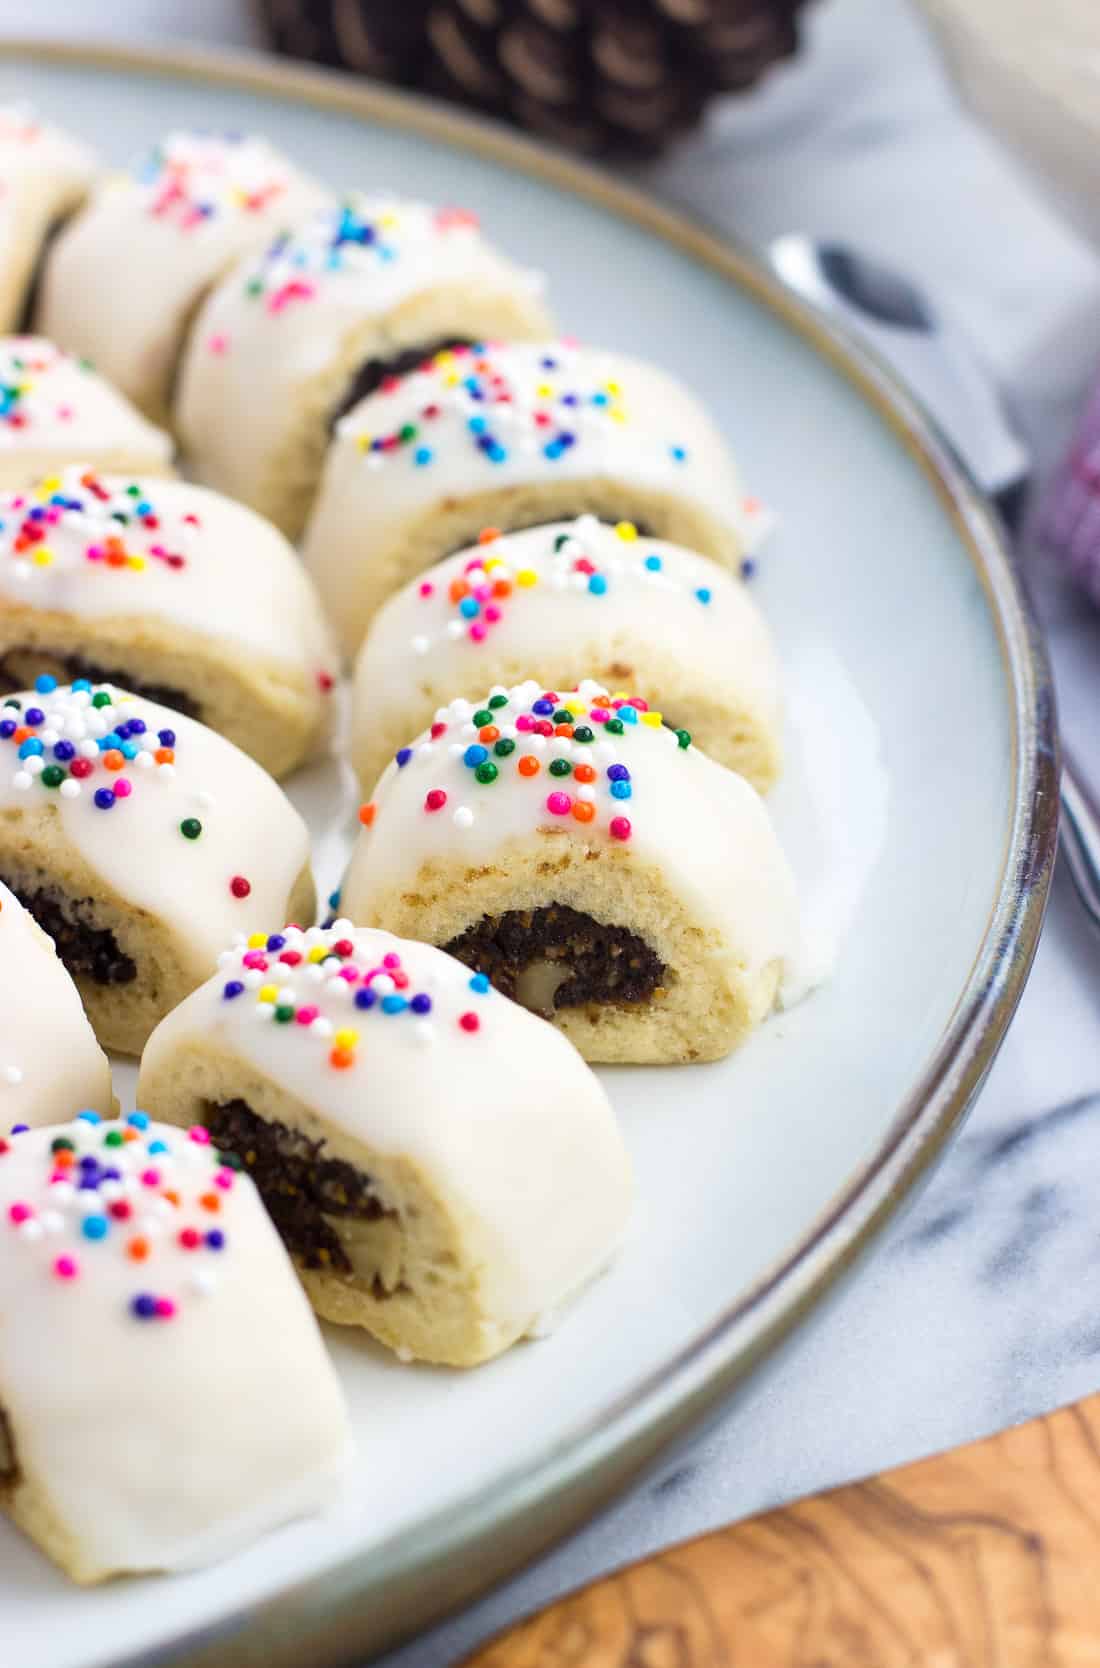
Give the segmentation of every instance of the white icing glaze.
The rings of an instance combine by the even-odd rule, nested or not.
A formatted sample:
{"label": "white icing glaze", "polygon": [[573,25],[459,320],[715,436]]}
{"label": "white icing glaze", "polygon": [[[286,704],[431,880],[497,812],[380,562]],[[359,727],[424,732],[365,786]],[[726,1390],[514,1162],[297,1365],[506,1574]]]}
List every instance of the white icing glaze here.
{"label": "white icing glaze", "polygon": [[612,528],[588,516],[507,535],[448,557],[392,597],[375,618],[358,658],[354,688],[352,757],[373,725],[388,731],[405,716],[419,720],[427,695],[438,703],[459,692],[472,698],[501,681],[502,674],[587,660],[589,667],[604,667],[618,656],[637,667],[648,645],[682,666],[689,681],[759,712],[765,721],[778,724],[780,706],[778,669],[768,630],[746,587],[713,562],[679,546],[634,535],[633,527]]}
{"label": "white icing glaze", "polygon": [[109,1117],[113,1109],[110,1067],[85,1015],[77,989],[48,938],[16,897],[0,882],[0,966],[3,970],[3,998],[0,1002],[0,1130],[6,1131],[15,1123],[38,1125],[67,1121],[75,1111],[87,1107]]}
{"label": "white icing glaze", "polygon": [[[273,951],[242,945],[222,956],[220,973],[190,995],[156,1028],[143,1055],[143,1085],[170,1068],[175,1047],[196,1040],[247,1062],[372,1152],[409,1159],[459,1224],[488,1310],[504,1332],[528,1326],[583,1285],[606,1264],[621,1238],[630,1208],[631,1169],[614,1116],[599,1081],[559,1033],[489,987],[488,981],[440,950],[339,921],[330,928],[278,935]],[[353,1058],[340,1069],[332,1063],[333,1050],[343,1047]],[[286,1022],[275,1021],[276,1003]]]}
{"label": "white icing glaze", "polygon": [[[432,732],[424,732],[388,766],[376,787],[342,887],[342,906],[352,919],[371,920],[375,899],[411,885],[425,861],[487,862],[510,841],[547,827],[598,849],[624,836],[639,857],[659,867],[692,915],[713,927],[750,976],[778,958],[788,964],[798,951],[798,919],[794,882],[761,798],[744,779],[687,746],[650,711],[628,723],[595,685],[583,685],[579,692],[557,692],[554,703],[541,702],[539,685],[527,684],[486,698],[506,697],[506,704],[490,710],[501,740],[517,744],[506,758],[493,755],[494,740],[482,745],[472,702],[458,699],[439,711]],[[573,707],[596,739],[586,742],[528,729],[533,705],[550,705],[550,713],[536,711],[533,721],[553,727],[553,712]],[[557,759],[595,770],[595,781],[580,784],[572,773],[556,778],[549,767]],[[484,785],[473,772],[483,753],[499,769],[496,779]],[[625,725],[621,734],[609,734],[601,720],[586,715],[603,712]],[[539,761],[537,774],[523,775],[519,764],[526,755]],[[575,809],[586,801],[595,808],[591,819],[578,820]],[[432,809],[427,795],[445,795]],[[547,803],[558,796],[557,813]]]}
{"label": "white icing glaze", "polygon": [[490,344],[480,350],[441,352],[425,367],[361,400],[338,424],[303,550],[329,607],[337,610],[351,575],[373,549],[387,549],[400,539],[401,530],[442,502],[529,483],[611,479],[695,502],[750,549],[766,522],[760,503],[746,496],[725,441],[694,397],[665,372],[631,357],[561,341]]}
{"label": "white icing glaze", "polygon": [[42,337],[14,336],[0,338],[0,487],[25,486],[37,476],[79,460],[95,465],[102,462],[162,473],[170,465],[174,446],[170,437],[141,416],[131,404],[87,364],[67,354]]}
{"label": "white icing glaze", "polygon": [[172,369],[191,310],[232,261],[265,242],[327,200],[328,194],[261,139],[246,136],[172,132],[136,163],[131,174],[113,174],[102,183],[88,206],[66,230],[48,255],[36,325],[64,347],[91,358],[98,369],[141,405],[159,407],[166,401]]}
{"label": "white icing glaze", "polygon": [[187,451],[214,485],[250,500],[269,460],[281,453],[296,421],[303,389],[343,357],[345,343],[373,318],[380,323],[404,305],[446,288],[467,288],[480,303],[495,293],[539,319],[538,278],[504,259],[480,236],[473,217],[391,197],[370,197],[358,194],[310,219],[264,254],[235,267],[212,294],[195,324],[182,369],[177,421]]}
{"label": "white icing glaze", "polygon": [[[316,1510],[331,1497],[349,1444],[343,1397],[306,1300],[251,1181],[222,1167],[215,1152],[174,1127],[79,1121],[9,1137],[0,1156],[0,1395],[22,1472],[46,1499],[84,1580],[117,1571],[185,1568],[212,1561],[291,1517]],[[171,1305],[172,1313],[140,1318],[133,1302],[144,1295]],[[50,1146],[57,1139],[72,1142],[71,1168],[61,1170]],[[58,1274],[58,1259],[70,1259],[76,1272]],[[106,1137],[125,1133],[136,1137],[109,1147]],[[135,1259],[135,1240],[147,1254]]]}
{"label": "white icing glaze", "polygon": [[39,120],[31,109],[22,104],[0,104],[0,329],[7,330],[16,324],[40,244],[56,217],[70,208],[91,185],[98,165],[91,149],[62,130]]}
{"label": "white icing glaze", "polygon": [[[310,852],[307,827],[279,787],[258,764],[204,725],[140,697],[118,693],[118,703],[95,708],[92,695],[109,687],[82,690],[65,685],[50,693],[26,693],[0,701],[0,811],[14,806],[33,815],[46,798],[58,817],[65,837],[98,875],[135,909],[147,911],[174,931],[183,954],[201,979],[237,931],[249,931],[280,916]],[[124,747],[134,753],[118,771],[109,769],[98,743],[135,718],[146,726],[144,733],[124,738]],[[61,759],[66,779],[56,788],[44,786],[44,770],[57,763],[57,744],[93,765],[90,773],[77,780],[70,772],[74,760]],[[24,743],[3,734],[12,711],[43,745],[42,755],[19,758]],[[157,762],[160,733],[174,732],[171,760]],[[229,888],[237,875],[250,882],[250,894],[238,899]],[[194,818],[202,824],[195,840],[181,834],[181,822]],[[112,789],[118,797],[108,810],[97,806],[95,794]],[[44,723],[29,726],[30,710],[44,713]]]}
{"label": "white icing glaze", "polygon": [[[330,690],[338,665],[317,596],[293,548],[271,524],[243,505],[201,487],[177,480],[91,474],[78,464],[24,492],[0,494],[0,598],[12,604],[85,617],[153,619],[180,626],[280,666],[288,684]],[[42,530],[42,538],[28,543],[28,528]]]}

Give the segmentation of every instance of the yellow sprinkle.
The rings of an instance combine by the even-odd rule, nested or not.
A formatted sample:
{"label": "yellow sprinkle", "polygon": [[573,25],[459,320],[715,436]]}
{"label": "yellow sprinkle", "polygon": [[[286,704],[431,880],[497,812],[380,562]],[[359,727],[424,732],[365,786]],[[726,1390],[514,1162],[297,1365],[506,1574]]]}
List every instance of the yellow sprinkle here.
{"label": "yellow sprinkle", "polygon": [[586,708],[586,703],[576,698],[564,702],[565,709],[575,716],[585,712]]}
{"label": "yellow sprinkle", "polygon": [[33,553],[33,561],[35,565],[43,566],[47,566],[52,564],[54,558],[52,553],[48,548],[40,547]]}
{"label": "yellow sprinkle", "polygon": [[629,700],[630,696],[629,692],[624,690],[618,690],[613,693],[611,699],[616,700],[625,701]]}
{"label": "yellow sprinkle", "polygon": [[265,984],[258,990],[258,1000],[262,1002],[269,1002],[274,1003],[278,995],[278,987],[273,984]]}
{"label": "yellow sprinkle", "polygon": [[362,434],[357,437],[357,447],[362,453],[370,450],[372,443],[373,437],[366,434]]}
{"label": "yellow sprinkle", "polygon": [[625,424],[627,421],[627,415],[624,409],[619,406],[608,407],[608,415],[610,419],[620,424]]}
{"label": "yellow sprinkle", "polygon": [[327,946],[321,945],[316,945],[309,950],[308,961],[312,963],[317,963],[322,961],[329,953]]}
{"label": "yellow sprinkle", "polygon": [[38,484],[38,489],[41,496],[44,497],[48,496],[59,489],[61,485],[61,478],[55,474],[47,477],[42,478]]}
{"label": "yellow sprinkle", "polygon": [[632,522],[622,521],[616,524],[615,530],[619,538],[625,542],[632,542],[636,541],[638,536],[636,527]]}
{"label": "yellow sprinkle", "polygon": [[640,722],[651,727],[660,727],[663,721],[662,714],[657,711],[651,710],[640,714]]}
{"label": "yellow sprinkle", "polygon": [[140,555],[131,555],[128,559],[128,566],[132,569],[138,571],[144,570],[146,566],[145,558]]}
{"label": "yellow sprinkle", "polygon": [[518,571],[515,576],[516,585],[522,588],[530,588],[537,584],[538,580],[538,576],[536,572],[526,568]]}
{"label": "yellow sprinkle", "polygon": [[247,941],[250,948],[260,948],[266,946],[267,938],[267,934],[262,932],[255,932],[249,936]]}
{"label": "yellow sprinkle", "polygon": [[504,565],[502,559],[498,557],[492,557],[484,560],[482,564],[484,571],[488,574],[493,572]]}
{"label": "yellow sprinkle", "polygon": [[612,396],[618,396],[621,392],[621,384],[614,380],[610,380],[605,383],[605,391]]}
{"label": "yellow sprinkle", "polygon": [[444,377],[444,385],[448,387],[453,387],[459,384],[460,378],[457,373],[453,372]]}
{"label": "yellow sprinkle", "polygon": [[398,223],[398,216],[392,212],[379,216],[379,224],[383,227],[388,229],[395,227]]}
{"label": "yellow sprinkle", "polygon": [[356,1030],[349,1028],[343,1028],[335,1032],[333,1043],[337,1048],[350,1049],[355,1047],[359,1039],[359,1034]]}
{"label": "yellow sprinkle", "polygon": [[444,366],[452,364],[456,358],[453,349],[441,349],[435,356],[434,362],[440,366]]}
{"label": "yellow sprinkle", "polygon": [[553,394],[553,390],[550,384],[544,382],[537,386],[535,392],[537,397],[542,398],[551,398]]}

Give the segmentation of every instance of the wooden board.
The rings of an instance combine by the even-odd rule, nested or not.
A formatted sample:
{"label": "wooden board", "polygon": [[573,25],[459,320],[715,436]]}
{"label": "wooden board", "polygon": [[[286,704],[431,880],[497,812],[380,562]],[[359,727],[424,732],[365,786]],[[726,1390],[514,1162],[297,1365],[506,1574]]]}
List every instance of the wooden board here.
{"label": "wooden board", "polygon": [[558,1602],[475,1653],[466,1668],[1100,1668],[1100,1396],[1094,1396],[981,1442],[812,1498],[670,1549]]}

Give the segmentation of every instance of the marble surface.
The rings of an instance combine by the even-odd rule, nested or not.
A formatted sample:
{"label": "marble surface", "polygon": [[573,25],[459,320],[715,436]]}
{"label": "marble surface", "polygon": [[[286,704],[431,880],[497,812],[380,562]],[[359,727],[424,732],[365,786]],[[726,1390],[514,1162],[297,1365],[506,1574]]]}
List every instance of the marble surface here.
{"label": "marble surface", "polygon": [[[969,1123],[930,1180],[843,1285],[705,1432],[570,1542],[480,1604],[386,1659],[387,1668],[441,1668],[517,1617],[608,1568],[741,1515],[987,1433],[1100,1387],[1100,1308],[1093,1299],[1100,1258],[1100,1009],[1100,942],[1083,921],[1065,875],[1059,872],[1037,963],[1014,1025]],[[794,229],[828,232],[908,267],[970,329],[1034,448],[1040,478],[1065,444],[1088,379],[1100,363],[1100,258],[1060,226],[1016,166],[962,116],[908,0],[824,0],[814,17],[807,54],[751,98],[717,112],[705,133],[647,175],[655,185],[751,240]],[[1100,788],[1100,752],[1094,716],[1100,681],[1100,619],[1024,539],[1023,557],[1052,644],[1066,735]],[[81,0],[39,0],[36,28],[247,41],[256,34],[245,1],[116,0],[109,19]],[[0,0],[0,30],[18,27],[13,19]]]}

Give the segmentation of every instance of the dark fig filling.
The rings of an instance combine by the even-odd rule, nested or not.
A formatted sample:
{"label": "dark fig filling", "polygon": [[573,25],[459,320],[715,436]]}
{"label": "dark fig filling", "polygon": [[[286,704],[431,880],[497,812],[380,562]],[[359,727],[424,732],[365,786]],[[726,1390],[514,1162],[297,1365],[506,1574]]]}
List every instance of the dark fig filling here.
{"label": "dark fig filling", "polygon": [[137,966],[133,959],[122,951],[112,931],[95,925],[95,900],[91,898],[72,898],[55,886],[31,887],[5,876],[0,876],[45,932],[53,939],[57,953],[70,974],[89,978],[100,986],[130,983],[137,977]]}
{"label": "dark fig filling", "polygon": [[591,1004],[641,1004],[651,999],[664,983],[667,969],[644,939],[622,927],[605,925],[565,905],[553,905],[533,910],[508,911],[498,916],[487,916],[442,947],[470,967],[487,975],[498,990],[538,1013],[547,1014],[563,1008]]}
{"label": "dark fig filling", "polygon": [[416,370],[436,354],[445,350],[474,345],[468,339],[443,337],[427,343],[402,350],[386,358],[370,358],[360,365],[330,418],[330,431],[334,430],[339,421],[361,401],[377,391],[388,378],[402,377]]}
{"label": "dark fig filling", "polygon": [[131,672],[124,669],[105,667],[82,656],[29,646],[11,648],[0,656],[0,695],[32,687],[37,677],[44,674],[51,675],[66,683],[82,678],[94,683],[112,684],[133,694],[173,709],[195,719],[201,719],[201,707],[190,694],[171,686],[136,680]]}
{"label": "dark fig filling", "polygon": [[[324,1139],[314,1140],[278,1121],[268,1121],[256,1115],[244,1100],[237,1098],[223,1104],[209,1103],[204,1109],[204,1122],[219,1148],[234,1155],[253,1180],[283,1242],[305,1268],[352,1274],[352,1265],[339,1236],[326,1218],[339,1217],[374,1223],[398,1214],[385,1208],[373,1192],[371,1178],[343,1160],[322,1157]],[[391,1295],[377,1278],[371,1292],[377,1299]]]}
{"label": "dark fig filling", "polygon": [[0,1491],[10,1487],[18,1480],[19,1468],[10,1423],[2,1407],[0,1407]]}

